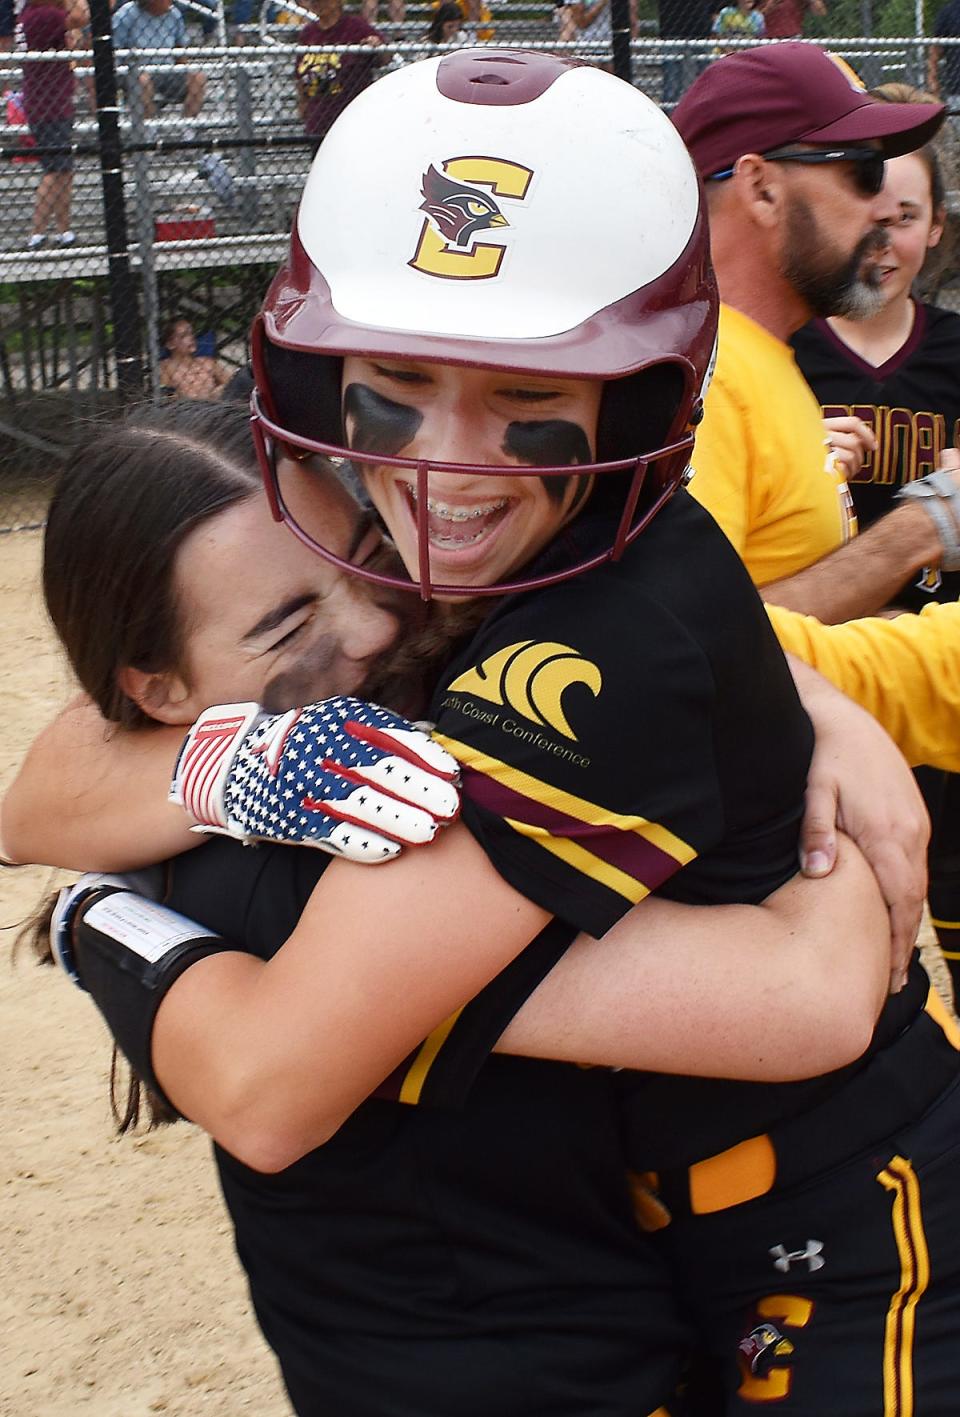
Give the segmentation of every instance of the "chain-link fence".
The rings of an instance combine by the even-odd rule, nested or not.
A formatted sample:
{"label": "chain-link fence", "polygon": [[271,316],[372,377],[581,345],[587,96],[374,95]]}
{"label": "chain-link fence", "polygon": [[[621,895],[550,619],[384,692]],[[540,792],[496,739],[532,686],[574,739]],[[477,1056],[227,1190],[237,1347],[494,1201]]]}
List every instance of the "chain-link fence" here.
{"label": "chain-link fence", "polygon": [[[443,0],[431,5],[369,0],[347,14],[338,0],[238,0],[227,9],[217,0],[129,0],[110,13],[108,0],[75,0],[58,30],[50,6],[26,4],[14,48],[0,56],[0,528],[38,521],[44,500],[35,480],[55,469],[78,425],[133,397],[214,396],[246,360],[250,320],[281,257],[311,156],[333,119],[357,91],[392,69],[449,45],[492,42],[561,50],[607,66],[669,107],[719,46],[709,34],[711,5],[676,0],[616,0],[564,4]],[[833,0],[825,23],[867,32],[830,40],[871,85],[892,79],[926,83],[931,46],[921,0]],[[905,7],[901,37],[886,37],[896,4]]]}

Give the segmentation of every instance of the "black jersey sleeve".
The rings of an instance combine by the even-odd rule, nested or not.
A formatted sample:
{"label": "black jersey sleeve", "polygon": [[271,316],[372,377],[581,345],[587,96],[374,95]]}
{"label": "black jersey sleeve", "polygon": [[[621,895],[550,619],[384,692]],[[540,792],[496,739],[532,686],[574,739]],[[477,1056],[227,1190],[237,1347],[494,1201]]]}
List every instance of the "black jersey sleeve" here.
{"label": "black jersey sleeve", "polygon": [[540,594],[514,598],[487,622],[445,680],[432,708],[439,740],[462,764],[464,792],[463,817],[501,875],[520,892],[576,928],[600,936],[629,909],[720,838],[723,811],[714,750],[715,685],[712,666],[697,637],[663,598],[645,593],[627,565],[611,566]]}
{"label": "black jersey sleeve", "polygon": [[[332,858],[309,848],[262,845],[251,848],[231,840],[218,838],[167,863],[167,890],[164,903],[233,941],[238,948],[268,960],[292,933],[316,883]],[[435,1108],[460,1108],[480,1070],[510,1020],[568,947],[574,932],[555,920],[476,997],[439,1025],[374,1092],[376,1097]]]}

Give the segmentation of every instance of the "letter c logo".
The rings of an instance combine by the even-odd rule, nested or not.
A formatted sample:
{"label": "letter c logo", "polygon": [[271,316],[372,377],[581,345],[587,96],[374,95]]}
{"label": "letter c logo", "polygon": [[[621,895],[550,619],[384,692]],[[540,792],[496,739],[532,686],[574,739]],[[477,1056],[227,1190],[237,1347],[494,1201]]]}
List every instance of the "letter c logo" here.
{"label": "letter c logo", "polygon": [[443,279],[472,280],[489,280],[499,273],[505,249],[502,245],[473,240],[477,233],[510,225],[493,198],[472,183],[488,189],[495,195],[516,200],[524,200],[533,176],[532,169],[506,160],[477,156],[452,158],[443,162],[443,174],[431,165],[423,179],[421,208],[426,214],[414,256],[408,264],[414,269]]}

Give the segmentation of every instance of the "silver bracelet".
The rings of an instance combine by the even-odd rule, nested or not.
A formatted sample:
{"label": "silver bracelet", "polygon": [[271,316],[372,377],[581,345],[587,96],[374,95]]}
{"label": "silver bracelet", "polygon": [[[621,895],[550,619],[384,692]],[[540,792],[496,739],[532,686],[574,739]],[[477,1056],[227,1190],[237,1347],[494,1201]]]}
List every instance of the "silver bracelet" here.
{"label": "silver bracelet", "polygon": [[960,523],[957,516],[960,512],[960,491],[949,472],[940,470],[906,484],[895,494],[895,499],[917,499],[935,523],[943,548],[939,569],[948,572],[960,570]]}

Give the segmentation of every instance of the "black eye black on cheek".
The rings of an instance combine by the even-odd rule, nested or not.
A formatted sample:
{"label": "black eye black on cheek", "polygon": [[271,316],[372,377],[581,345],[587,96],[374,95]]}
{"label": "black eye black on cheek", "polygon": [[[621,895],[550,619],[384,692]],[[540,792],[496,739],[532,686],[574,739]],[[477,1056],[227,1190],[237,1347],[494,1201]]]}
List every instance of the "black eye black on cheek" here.
{"label": "black eye black on cheek", "polygon": [[393,457],[413,440],[422,422],[422,414],[415,408],[390,400],[370,387],[360,383],[352,383],[345,389],[343,399],[343,420],[347,435],[348,446],[360,452],[371,452]]}
{"label": "black eye black on cheek", "polygon": [[[557,419],[525,422],[512,422],[507,427],[503,447],[505,452],[530,465],[558,466],[589,464],[593,459],[588,437],[582,426],[570,421]],[[545,489],[551,501],[558,504],[563,501],[569,482],[568,478],[554,477],[544,480]]]}
{"label": "black eye black on cheek", "polygon": [[503,450],[525,463],[552,466],[587,464],[593,461],[588,437],[582,426],[570,421],[556,419],[551,420],[512,422],[507,426]]}
{"label": "black eye black on cheek", "polygon": [[347,692],[356,686],[333,682],[333,670],[340,657],[341,645],[340,638],[334,634],[324,634],[311,646],[299,655],[294,665],[271,678],[264,687],[261,697],[262,706],[266,711],[275,713],[299,706],[332,693]]}

